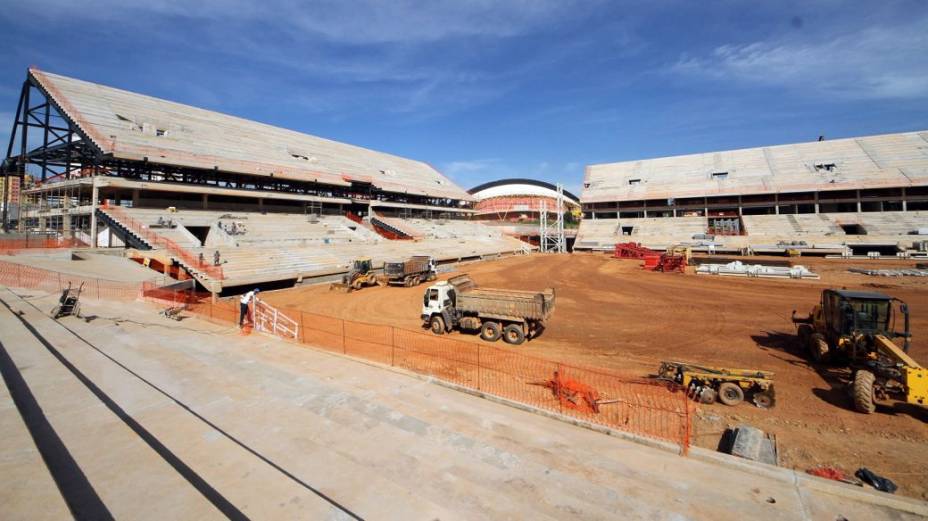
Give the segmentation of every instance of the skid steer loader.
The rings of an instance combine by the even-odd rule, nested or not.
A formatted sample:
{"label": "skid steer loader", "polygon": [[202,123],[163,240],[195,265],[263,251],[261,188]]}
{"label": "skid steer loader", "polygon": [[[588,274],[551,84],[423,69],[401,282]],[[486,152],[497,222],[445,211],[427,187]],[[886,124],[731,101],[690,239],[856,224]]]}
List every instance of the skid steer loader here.
{"label": "skid steer loader", "polygon": [[[902,301],[881,293],[827,289],[822,292],[821,301],[807,317],[797,317],[794,309],[792,321],[798,326],[798,336],[816,362],[829,362],[846,366],[852,370],[849,389],[856,411],[868,414],[875,412],[877,402],[894,397],[910,403],[928,405],[928,371],[908,355],[911,337],[908,306]],[[897,314],[902,316],[903,332],[895,330]],[[904,340],[901,348],[893,341],[898,338]]]}

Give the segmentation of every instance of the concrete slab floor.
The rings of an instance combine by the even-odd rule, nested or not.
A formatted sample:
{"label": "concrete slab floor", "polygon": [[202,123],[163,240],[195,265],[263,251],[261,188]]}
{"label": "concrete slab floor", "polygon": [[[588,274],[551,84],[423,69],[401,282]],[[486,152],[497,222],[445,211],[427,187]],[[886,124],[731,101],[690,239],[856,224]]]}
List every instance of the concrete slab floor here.
{"label": "concrete slab floor", "polygon": [[[0,342],[26,386],[106,510],[115,518],[150,519],[250,518],[255,519],[787,519],[916,519],[928,512],[923,503],[806,479],[784,479],[771,469],[675,455],[462,393],[410,376],[257,335],[241,337],[236,330],[190,318],[178,323],[159,316],[157,308],[141,303],[84,301],[81,306],[89,321],[68,317],[57,323],[46,317],[55,297],[2,289],[0,293]],[[53,468],[37,454],[39,445],[7,392],[0,394],[3,423],[0,459],[0,501],[4,519],[61,519],[68,490],[53,480]]]}

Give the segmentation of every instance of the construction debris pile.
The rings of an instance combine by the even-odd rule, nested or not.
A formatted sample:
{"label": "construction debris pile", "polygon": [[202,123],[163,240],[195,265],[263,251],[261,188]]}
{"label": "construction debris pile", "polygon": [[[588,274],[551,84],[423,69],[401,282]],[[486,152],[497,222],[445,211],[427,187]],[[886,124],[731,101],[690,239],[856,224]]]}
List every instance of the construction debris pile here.
{"label": "construction debris pile", "polygon": [[820,279],[819,275],[811,271],[803,265],[797,265],[789,267],[773,266],[769,266],[757,264],[751,265],[737,261],[725,264],[703,264],[697,267],[696,274],[750,277],[777,278],[810,279]]}

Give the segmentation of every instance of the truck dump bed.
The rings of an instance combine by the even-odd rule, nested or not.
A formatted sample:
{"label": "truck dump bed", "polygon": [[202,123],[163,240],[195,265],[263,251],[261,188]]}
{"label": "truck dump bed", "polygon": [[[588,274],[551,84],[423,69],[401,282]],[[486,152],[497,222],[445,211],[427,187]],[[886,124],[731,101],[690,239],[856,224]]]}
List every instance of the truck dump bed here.
{"label": "truck dump bed", "polygon": [[529,291],[479,288],[466,274],[451,278],[448,282],[454,286],[457,294],[457,307],[463,311],[474,312],[484,315],[491,315],[507,317],[515,317],[528,320],[543,321],[550,317],[555,307],[555,292],[553,288],[549,288],[543,291]]}
{"label": "truck dump bed", "polygon": [[430,257],[426,256],[414,256],[404,261],[384,262],[384,274],[390,277],[403,277],[410,274],[422,273],[428,270]]}

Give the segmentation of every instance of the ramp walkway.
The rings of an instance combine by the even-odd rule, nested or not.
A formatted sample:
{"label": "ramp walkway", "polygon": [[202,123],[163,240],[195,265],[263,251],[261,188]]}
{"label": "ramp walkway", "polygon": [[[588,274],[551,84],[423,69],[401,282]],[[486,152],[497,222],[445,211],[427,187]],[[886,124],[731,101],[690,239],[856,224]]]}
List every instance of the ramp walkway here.
{"label": "ramp walkway", "polygon": [[[157,316],[157,309],[141,303],[86,302],[85,314],[94,319],[53,321],[44,314],[54,298],[31,294],[28,302],[12,291],[0,288],[0,354],[9,360],[3,367],[0,497],[5,519],[63,519],[80,507],[102,519],[141,519],[601,519],[918,519],[928,513],[924,503],[695,451],[688,458],[466,394],[412,376],[257,335],[241,336],[236,330],[191,319],[176,322]],[[39,455],[54,454],[52,466]],[[21,403],[34,414],[21,414]]]}

